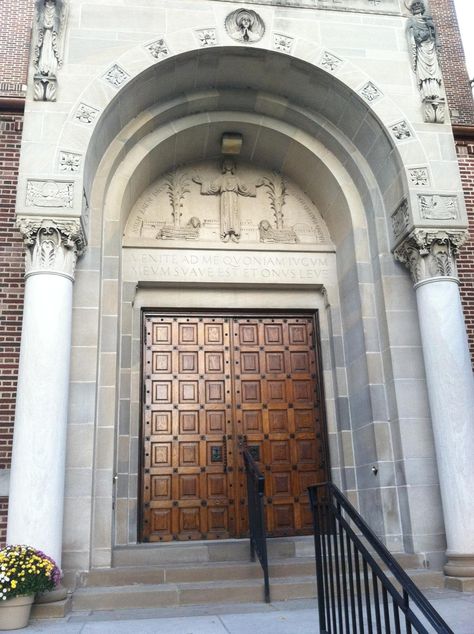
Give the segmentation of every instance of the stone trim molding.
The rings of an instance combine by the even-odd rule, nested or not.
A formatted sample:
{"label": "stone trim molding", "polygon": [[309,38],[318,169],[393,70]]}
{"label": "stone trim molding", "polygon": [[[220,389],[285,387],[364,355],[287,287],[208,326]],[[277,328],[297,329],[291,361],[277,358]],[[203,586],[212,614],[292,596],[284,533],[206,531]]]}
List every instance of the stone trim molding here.
{"label": "stone trim molding", "polygon": [[80,219],[76,218],[53,218],[31,217],[26,216],[18,219],[17,224],[25,245],[25,278],[35,274],[54,274],[64,276],[74,281],[74,277],[77,258],[83,254],[86,244],[86,240]]}
{"label": "stone trim molding", "polygon": [[405,264],[410,271],[414,284],[417,285],[424,282],[441,278],[457,279],[456,257],[459,249],[469,236],[466,230],[436,229],[423,229],[419,228],[412,231],[407,237],[394,251],[395,259]]}

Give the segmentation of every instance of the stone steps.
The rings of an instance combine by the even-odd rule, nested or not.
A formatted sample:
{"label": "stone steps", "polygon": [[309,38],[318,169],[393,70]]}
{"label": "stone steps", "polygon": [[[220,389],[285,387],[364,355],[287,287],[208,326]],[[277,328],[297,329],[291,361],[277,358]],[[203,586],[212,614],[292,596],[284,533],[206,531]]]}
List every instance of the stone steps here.
{"label": "stone steps", "polygon": [[[73,592],[64,605],[65,610],[81,611],[196,606],[205,604],[244,603],[263,601],[263,575],[259,562],[249,562],[249,540],[229,540],[186,543],[152,544],[115,548],[113,555],[113,568],[96,569],[81,573],[69,586]],[[272,601],[315,598],[316,594],[314,543],[311,537],[268,539],[269,569]],[[423,569],[421,556],[408,554],[399,554],[395,557],[420,588],[442,587],[444,579],[442,573]],[[46,604],[34,607],[33,616],[37,618],[58,617],[59,604]]]}

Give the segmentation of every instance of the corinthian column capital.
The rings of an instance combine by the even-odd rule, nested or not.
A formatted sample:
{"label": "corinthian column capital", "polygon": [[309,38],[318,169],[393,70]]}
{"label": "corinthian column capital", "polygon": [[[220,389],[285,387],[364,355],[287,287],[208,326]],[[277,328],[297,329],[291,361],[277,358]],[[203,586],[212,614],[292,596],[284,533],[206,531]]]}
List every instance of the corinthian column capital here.
{"label": "corinthian column capital", "polygon": [[415,285],[437,278],[452,278],[457,279],[456,257],[459,249],[469,236],[466,230],[428,229],[414,229],[394,251],[395,259],[405,264],[410,271],[413,281]]}
{"label": "corinthian column capital", "polygon": [[73,280],[77,259],[84,251],[87,241],[79,218],[52,218],[22,217],[17,220],[17,225],[23,237],[25,248],[25,256],[26,266],[25,277],[35,274],[46,273],[61,275]]}

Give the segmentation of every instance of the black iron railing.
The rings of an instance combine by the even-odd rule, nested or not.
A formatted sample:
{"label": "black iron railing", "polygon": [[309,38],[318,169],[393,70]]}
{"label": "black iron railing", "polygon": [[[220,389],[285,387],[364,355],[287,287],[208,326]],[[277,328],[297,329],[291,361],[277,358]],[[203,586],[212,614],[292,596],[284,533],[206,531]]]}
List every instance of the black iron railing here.
{"label": "black iron railing", "polygon": [[270,592],[268,566],[265,519],[264,498],[265,478],[261,473],[248,448],[244,444],[243,451],[246,472],[248,503],[248,515],[250,539],[250,550],[251,560],[255,562],[255,555],[257,555],[262,567],[264,576],[264,588],[265,602],[270,603]]}
{"label": "black iron railing", "polygon": [[[411,634],[415,632],[422,634],[454,634],[449,627],[354,508],[334,484],[330,483],[308,487],[314,522],[320,634]],[[384,572],[382,566],[386,567],[391,573]]]}

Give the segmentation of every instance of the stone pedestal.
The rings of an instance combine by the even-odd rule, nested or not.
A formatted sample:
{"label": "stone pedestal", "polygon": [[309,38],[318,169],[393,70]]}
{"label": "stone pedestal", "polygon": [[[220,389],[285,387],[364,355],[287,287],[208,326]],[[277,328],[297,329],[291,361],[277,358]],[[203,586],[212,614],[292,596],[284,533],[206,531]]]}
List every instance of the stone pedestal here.
{"label": "stone pedestal", "polygon": [[11,474],[7,537],[8,544],[22,543],[41,549],[60,565],[61,560],[67,419],[72,310],[72,292],[76,259],[83,249],[82,234],[78,220],[62,220],[23,219],[18,222],[26,243],[26,271],[25,304],[23,321]]}
{"label": "stone pedestal", "polygon": [[464,234],[452,232],[415,230],[396,252],[396,256],[410,267],[415,286],[430,407],[437,459],[447,543],[448,562],[445,568],[446,574],[462,577],[474,577],[474,381],[456,271],[455,256]]}

